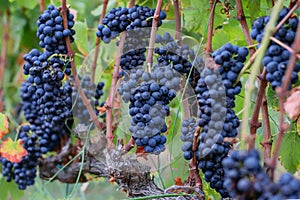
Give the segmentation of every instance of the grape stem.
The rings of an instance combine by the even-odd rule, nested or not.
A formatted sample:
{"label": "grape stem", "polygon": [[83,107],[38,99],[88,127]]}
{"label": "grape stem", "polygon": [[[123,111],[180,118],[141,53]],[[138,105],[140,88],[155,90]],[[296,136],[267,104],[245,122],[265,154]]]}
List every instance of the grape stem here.
{"label": "grape stem", "polygon": [[255,53],[255,47],[252,46],[253,44],[253,42],[251,38],[249,30],[246,19],[243,9],[242,1],[240,0],[236,0],[236,4],[237,16],[238,21],[239,21],[242,28],[242,30],[245,36],[247,44],[251,46],[249,49],[250,53],[250,57],[251,56]]}
{"label": "grape stem", "polygon": [[180,4],[180,0],[173,0],[174,8],[174,12],[176,25],[176,29],[175,38],[180,46],[182,45],[181,28],[181,21]]}
{"label": "grape stem", "polygon": [[187,181],[188,182],[190,186],[194,186],[199,188],[202,189],[202,182],[201,178],[199,174],[199,170],[197,162],[196,152],[198,147],[198,138],[200,134],[201,130],[201,127],[198,126],[195,133],[194,134],[192,149],[193,153],[193,157],[191,161],[190,162],[190,172]]}
{"label": "grape stem", "polygon": [[[91,120],[99,130],[102,130],[103,129],[105,125],[98,120],[90,101],[86,96],[82,90],[81,86],[80,85],[80,81],[77,72],[74,60],[74,51],[73,51],[71,46],[70,37],[68,36],[69,37],[65,37],[66,45],[67,45],[68,55],[71,59],[71,65],[72,71],[74,78],[75,84],[74,84],[76,89],[78,92],[83,102],[89,113]],[[64,29],[68,29],[68,24],[67,13],[68,9],[66,4],[66,0],[62,0],[62,8],[61,13],[62,11],[63,25]]]}
{"label": "grape stem", "polygon": [[155,11],[153,18],[151,32],[149,44],[148,54],[146,62],[147,67],[147,71],[149,72],[152,64],[153,62],[153,58],[154,46],[155,42],[156,34],[159,18],[162,5],[162,0],[158,0]]}
{"label": "grape stem", "polygon": [[[112,120],[112,111],[116,89],[117,82],[119,78],[119,72],[120,66],[121,56],[123,53],[123,49],[126,38],[126,36],[127,32],[125,31],[121,33],[121,37],[115,62],[114,69],[112,77],[112,81],[108,98],[107,99],[105,104],[106,112],[106,136],[108,143],[108,148],[111,149],[114,147],[113,141],[114,137],[112,125],[113,121]],[[135,0],[131,0],[129,4],[129,7],[133,7],[134,5]]]}
{"label": "grape stem", "polygon": [[[94,84],[95,78],[95,74],[97,65],[97,61],[99,52],[100,44],[101,41],[99,37],[96,37],[96,41],[95,48],[94,57],[92,65],[91,78],[91,83]],[[103,23],[102,22],[102,20],[105,16],[105,14],[107,9],[108,1],[110,0],[104,0],[103,3],[102,11],[99,19],[99,24]]]}
{"label": "grape stem", "polygon": [[276,87],[276,92],[279,98],[280,121],[279,126],[279,131],[275,145],[272,158],[270,164],[271,173],[272,177],[274,176],[274,172],[278,158],[278,155],[280,147],[283,137],[284,133],[288,130],[289,126],[289,124],[285,123],[284,120],[284,113],[285,115],[284,104],[285,100],[288,95],[288,89],[290,84],[292,72],[293,72],[297,58],[297,53],[300,53],[300,22],[298,22],[298,26],[294,42],[293,41],[292,48],[295,50],[291,53],[290,58],[288,64],[287,69],[285,72],[283,82],[281,87],[277,88]]}
{"label": "grape stem", "polygon": [[4,79],[6,62],[7,50],[9,37],[10,19],[10,13],[9,8],[6,12],[6,22],[4,26],[3,38],[2,41],[3,41],[2,46],[2,50],[0,60],[0,111],[1,113],[4,109],[3,94],[4,96]]}
{"label": "grape stem", "polygon": [[42,14],[45,9],[45,0],[39,0],[40,13]]}

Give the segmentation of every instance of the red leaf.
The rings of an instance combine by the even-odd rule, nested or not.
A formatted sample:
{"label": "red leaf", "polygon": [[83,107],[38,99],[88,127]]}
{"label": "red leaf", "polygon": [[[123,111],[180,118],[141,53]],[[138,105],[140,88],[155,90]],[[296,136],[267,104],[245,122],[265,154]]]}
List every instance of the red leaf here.
{"label": "red leaf", "polygon": [[175,177],[174,179],[175,185],[179,186],[183,186],[183,183],[181,178],[179,177]]}
{"label": "red leaf", "polygon": [[0,148],[0,155],[5,158],[9,161],[14,162],[16,163],[21,162],[22,158],[28,154],[28,152],[24,149],[22,145],[23,141],[20,139],[17,141],[16,142],[11,140],[11,138],[6,138],[8,139],[4,140]]}
{"label": "red leaf", "polygon": [[7,116],[2,113],[0,113],[0,139],[2,139],[5,135],[9,133],[9,121]]}

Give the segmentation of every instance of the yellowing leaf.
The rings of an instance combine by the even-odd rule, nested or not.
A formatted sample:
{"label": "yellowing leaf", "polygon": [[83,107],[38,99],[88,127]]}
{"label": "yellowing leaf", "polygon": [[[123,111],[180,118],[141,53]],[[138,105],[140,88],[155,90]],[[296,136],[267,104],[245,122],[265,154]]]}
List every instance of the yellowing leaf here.
{"label": "yellowing leaf", "polygon": [[295,119],[300,115],[300,90],[297,90],[291,94],[292,95],[288,97],[286,103],[285,101],[284,108],[285,110],[288,114],[290,119],[294,120]]}
{"label": "yellowing leaf", "polygon": [[15,142],[10,139],[12,138],[7,138],[2,144],[0,148],[0,155],[5,158],[9,161],[17,163],[21,161],[23,157],[27,155],[29,153],[23,148],[22,144],[23,142],[20,138],[19,140]]}
{"label": "yellowing leaf", "polygon": [[9,133],[9,121],[7,116],[2,113],[0,113],[0,139],[2,139],[5,135]]}

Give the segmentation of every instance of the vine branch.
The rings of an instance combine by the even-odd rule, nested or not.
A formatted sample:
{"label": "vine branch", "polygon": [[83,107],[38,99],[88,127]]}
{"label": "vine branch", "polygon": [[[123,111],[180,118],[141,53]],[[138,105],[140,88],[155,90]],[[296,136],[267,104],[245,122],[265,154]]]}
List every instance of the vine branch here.
{"label": "vine branch", "polygon": [[[96,37],[96,41],[95,48],[94,56],[92,66],[91,79],[91,83],[94,84],[95,78],[95,74],[97,65],[97,61],[99,52],[100,44],[101,41],[99,37]],[[103,23],[102,22],[102,20],[105,16],[105,12],[106,13],[108,2],[110,0],[104,0],[103,3],[102,11],[99,19],[99,24]]]}
{"label": "vine branch", "polygon": [[[238,21],[239,21],[241,26],[246,39],[247,44],[251,46],[253,43],[252,39],[251,38],[249,30],[246,19],[243,9],[242,2],[241,0],[236,0],[237,17]],[[249,50],[250,52],[250,56],[252,56],[255,52],[255,47],[251,47]]]}
{"label": "vine branch", "polygon": [[148,70],[150,68],[153,62],[153,58],[154,46],[155,42],[156,34],[159,18],[162,5],[162,0],[158,0],[155,11],[153,18],[151,32],[149,44],[148,54],[146,62]]}
{"label": "vine branch", "polygon": [[259,127],[261,127],[261,123],[258,121],[260,109],[262,104],[263,98],[265,94],[265,90],[267,86],[267,82],[265,79],[267,72],[265,68],[262,73],[259,77],[259,88],[257,96],[255,102],[254,108],[250,122],[250,137],[248,143],[248,148],[249,150],[254,148],[255,146],[256,132]]}
{"label": "vine branch", "polygon": [[262,109],[262,117],[264,132],[264,142],[262,143],[261,144],[263,148],[264,167],[266,168],[268,167],[268,163],[271,157],[272,143],[271,133],[269,117],[268,106],[267,100],[265,95],[264,93],[263,97],[261,109]]}
{"label": "vine branch", "polygon": [[174,6],[174,12],[176,25],[176,29],[175,38],[178,42],[179,45],[182,45],[181,28],[181,21],[180,4],[180,0],[173,0]]}
{"label": "vine branch", "polygon": [[[120,41],[116,58],[116,63],[115,61],[114,69],[112,77],[112,81],[108,98],[107,98],[105,106],[106,110],[106,136],[108,143],[108,147],[112,149],[114,146],[113,142],[114,136],[112,128],[112,122],[113,124],[112,117],[112,113],[114,98],[114,94],[116,90],[116,87],[119,76],[119,72],[120,66],[121,56],[123,53],[123,49],[126,38],[126,36],[127,32],[125,31],[121,33],[121,37]],[[133,0],[131,0],[129,4],[129,7],[133,7],[135,1]]]}
{"label": "vine branch", "polygon": [[211,53],[213,52],[212,45],[213,30],[214,24],[215,7],[216,3],[215,4],[215,0],[209,0],[210,6],[210,15],[209,20],[208,31],[206,47],[206,51],[207,53]]}
{"label": "vine branch", "polygon": [[[68,36],[69,37],[65,37],[66,44],[68,52],[68,57],[72,58],[71,63],[71,67],[74,78],[75,84],[74,84],[76,89],[78,92],[81,98],[83,103],[86,107],[88,111],[91,118],[91,120],[99,130],[102,130],[103,129],[105,125],[98,120],[90,101],[86,96],[82,89],[80,85],[80,81],[78,76],[74,60],[74,51],[73,51],[71,46],[70,37]],[[62,11],[63,25],[64,29],[68,29],[68,24],[67,13],[68,9],[66,4],[66,0],[62,0],[62,8],[61,13]]]}

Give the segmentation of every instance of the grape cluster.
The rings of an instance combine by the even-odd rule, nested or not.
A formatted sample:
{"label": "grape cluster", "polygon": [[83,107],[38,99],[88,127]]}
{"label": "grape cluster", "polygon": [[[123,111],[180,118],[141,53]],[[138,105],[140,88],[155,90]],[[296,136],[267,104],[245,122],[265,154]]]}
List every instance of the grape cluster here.
{"label": "grape cluster", "polygon": [[[146,51],[146,46],[147,46],[149,42],[148,43],[149,34],[141,35],[140,36],[140,31],[135,30],[131,30],[126,33],[126,39],[124,43],[123,52],[122,56],[121,54],[120,66],[123,71],[128,73],[131,70],[139,66],[143,65],[146,59],[145,53]],[[116,44],[119,45],[119,43]]]}
{"label": "grape cluster", "polygon": [[188,160],[190,160],[191,159],[193,155],[192,148],[193,143],[194,135],[198,126],[196,121],[194,118],[190,118],[187,120],[183,120],[182,125],[182,129],[181,140],[184,142],[181,148],[184,153],[184,158]]}
{"label": "grape cluster", "polygon": [[245,199],[273,200],[274,199],[299,199],[300,195],[300,180],[294,178],[291,174],[287,173],[283,174],[280,179],[278,183],[272,182],[269,177],[264,171],[260,163],[260,158],[259,154],[257,150],[250,150],[249,152],[241,151],[233,151],[228,157],[223,160],[222,164],[224,168],[225,176],[224,186],[227,190],[232,198]]}
{"label": "grape cluster", "polygon": [[23,147],[27,150],[28,154],[22,158],[21,162],[17,163],[10,162],[5,158],[0,158],[2,165],[2,174],[6,177],[6,181],[10,182],[13,179],[20,189],[25,191],[26,187],[34,184],[34,179],[36,176],[36,168],[38,164],[38,159],[41,155],[41,150],[39,144],[38,136],[35,132],[35,127],[33,126],[25,125],[20,128],[18,135],[18,139],[22,139],[23,143]]}
{"label": "grape cluster", "polygon": [[[99,106],[101,106],[102,102],[98,102],[103,94],[103,91],[104,83],[99,81],[97,85],[91,83],[91,80],[89,76],[84,76],[83,78],[79,77],[81,81],[81,88],[84,93],[86,96],[91,102],[91,104],[95,106],[95,108]],[[82,123],[89,123],[90,121],[90,117],[89,113],[75,87],[73,85],[72,90],[72,98],[74,102],[73,113],[73,117],[75,117],[79,118],[81,124]],[[99,111],[96,109],[94,110],[96,115],[99,115]],[[73,77],[72,79],[72,83],[74,81]]]}
{"label": "grape cluster", "polygon": [[[42,155],[52,150],[59,144],[59,140],[62,135],[68,135],[69,131],[65,123],[66,119],[71,119],[72,115],[71,111],[72,105],[72,85],[68,82],[64,81],[65,75],[71,75],[70,62],[71,60],[66,56],[67,50],[65,41],[65,37],[70,36],[71,42],[74,40],[72,36],[76,33],[72,28],[74,24],[74,17],[69,11],[67,12],[68,22],[68,29],[64,30],[63,26],[62,17],[58,9],[51,5],[49,5],[47,10],[45,10],[43,14],[41,14],[37,23],[38,27],[37,34],[40,40],[40,46],[46,49],[43,53],[33,48],[29,53],[24,55],[25,63],[23,67],[25,75],[29,75],[25,82],[22,85],[21,89],[22,109],[24,112],[25,118],[35,127],[34,130],[40,139],[39,143]],[[72,123],[72,120],[68,120],[67,124],[69,127]]]}
{"label": "grape cluster", "polygon": [[166,141],[165,136],[161,136],[161,133],[167,132],[167,127],[165,123],[165,117],[169,115],[170,111],[168,105],[171,100],[176,97],[176,91],[160,85],[152,80],[151,82],[144,84],[139,85],[135,90],[135,91],[130,98],[129,113],[132,117],[130,130],[134,139],[135,139],[138,146],[144,146],[144,150],[148,153],[153,153],[158,154],[165,149],[164,145]]}
{"label": "grape cluster", "polygon": [[40,41],[39,43],[40,47],[44,48],[49,52],[59,54],[67,54],[67,49],[65,39],[65,37],[70,37],[70,41],[73,42],[74,40],[73,35],[75,34],[75,30],[71,28],[74,26],[74,15],[69,12],[69,10],[67,11],[68,29],[64,29],[63,24],[63,19],[61,14],[59,10],[53,5],[49,5],[47,10],[44,11],[39,17],[37,24],[38,25],[37,34],[36,34]]}
{"label": "grape cluster", "polygon": [[55,72],[55,69],[47,69],[38,74],[29,76],[27,80],[23,84],[21,88],[22,109],[24,112],[25,117],[31,124],[36,126],[36,132],[41,138],[40,144],[42,153],[46,153],[54,148],[59,143],[59,139],[61,135],[67,134],[68,132],[65,128],[65,120],[71,117],[72,97],[71,98],[72,89],[71,85],[67,83],[63,84],[62,82]]}
{"label": "grape cluster", "polygon": [[180,74],[185,75],[192,87],[195,87],[196,83],[199,78],[200,74],[199,72],[203,70],[204,62],[201,57],[195,55],[195,52],[186,45],[185,44],[181,46],[176,42],[168,32],[165,32],[163,36],[157,34],[155,42],[163,45],[155,48],[154,52],[158,55],[157,59],[159,67],[167,66],[169,65]]}
{"label": "grape cluster", "polygon": [[[266,68],[267,72],[266,79],[271,85],[273,89],[280,87],[284,79],[284,75],[287,68],[289,62],[290,52],[283,47],[272,41],[270,41],[270,44],[263,59],[262,63]],[[280,41],[288,46],[292,45],[295,39],[296,32],[299,19],[295,16],[288,19],[278,30],[273,36]],[[270,16],[261,17],[254,21],[251,33],[251,37],[258,42],[261,43],[266,25],[269,22]],[[292,85],[298,81],[298,73],[300,70],[300,63],[295,63],[294,69],[292,73],[291,79],[291,83],[289,88],[291,89]],[[287,14],[290,10],[287,8],[283,8],[280,13],[277,23],[279,23]]]}
{"label": "grape cluster", "polygon": [[226,157],[228,152],[230,149],[230,145],[228,142],[224,142],[224,138],[232,138],[236,137],[238,133],[237,129],[240,123],[233,109],[235,106],[235,95],[239,94],[241,90],[241,83],[239,82],[235,83],[239,73],[243,67],[249,50],[243,47],[239,47],[228,43],[223,46],[218,50],[215,51],[212,56],[216,64],[221,65],[217,70],[213,69],[205,68],[201,74],[201,76],[195,89],[197,96],[199,107],[199,119],[198,124],[202,129],[200,136],[200,140],[197,153],[195,152],[198,158],[199,164],[198,164],[204,173],[206,181],[210,182],[210,186],[218,191],[224,198],[229,196],[226,190],[223,186],[224,176],[224,171],[221,165],[222,160]]}
{"label": "grape cluster", "polygon": [[151,75],[154,80],[161,85],[162,85],[170,89],[177,91],[180,89],[181,77],[181,76],[178,72],[173,69],[171,65],[162,66],[158,65],[157,65],[153,67]]}
{"label": "grape cluster", "polygon": [[[121,32],[126,31],[135,30],[142,35],[149,33],[149,29],[147,27],[152,27],[152,19],[156,9],[151,9],[147,7],[136,5],[131,8],[117,7],[119,8],[113,8],[106,14],[98,28],[96,35],[102,39],[105,43],[109,43],[113,39],[117,37]],[[162,10],[159,17],[158,26],[162,25],[162,20],[166,18],[166,13]]]}
{"label": "grape cluster", "polygon": [[198,149],[201,157],[205,157],[212,149],[214,144],[222,144],[223,140],[222,130],[224,126],[224,120],[227,110],[225,104],[225,90],[223,86],[221,77],[218,74],[218,70],[211,69],[206,67],[202,72],[196,88],[195,89],[197,96],[199,107],[199,114],[198,112],[199,119],[198,124],[202,129],[200,136],[200,143]]}

